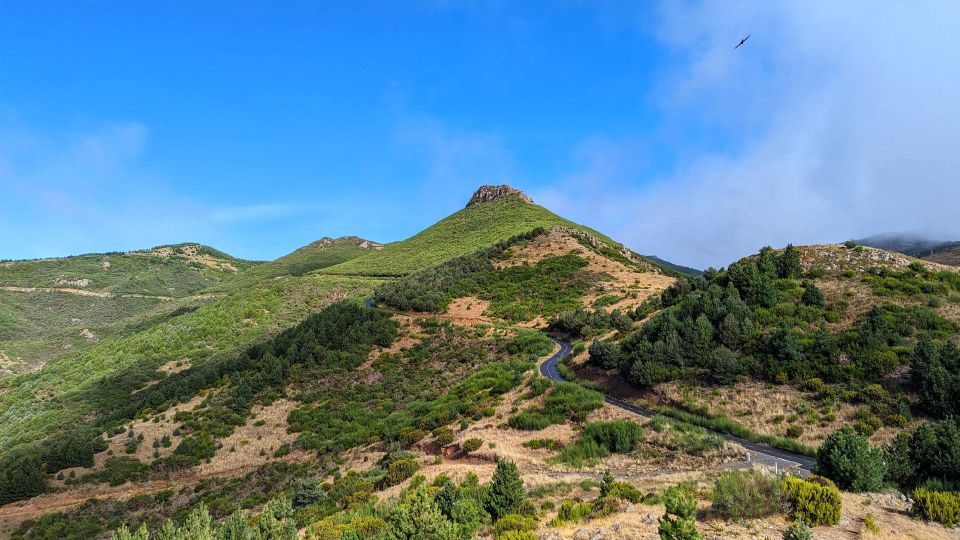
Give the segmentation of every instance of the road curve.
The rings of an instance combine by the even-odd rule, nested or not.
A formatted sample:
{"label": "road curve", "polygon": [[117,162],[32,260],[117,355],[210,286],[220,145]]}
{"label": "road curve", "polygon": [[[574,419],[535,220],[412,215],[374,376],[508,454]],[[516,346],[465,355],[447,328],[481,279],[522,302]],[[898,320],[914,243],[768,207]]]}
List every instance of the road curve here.
{"label": "road curve", "polygon": [[[786,469],[797,468],[804,472],[809,472],[815,463],[815,459],[811,457],[794,453],[765,444],[752,441],[722,432],[713,431],[719,436],[728,441],[739,445],[747,450],[751,460]],[[556,381],[564,381],[558,370],[558,362],[572,351],[571,345],[564,341],[550,338],[560,346],[560,350],[540,364],[540,373],[549,379]],[[604,393],[605,402],[613,406],[644,417],[650,418],[657,414],[655,411],[620,400]]]}

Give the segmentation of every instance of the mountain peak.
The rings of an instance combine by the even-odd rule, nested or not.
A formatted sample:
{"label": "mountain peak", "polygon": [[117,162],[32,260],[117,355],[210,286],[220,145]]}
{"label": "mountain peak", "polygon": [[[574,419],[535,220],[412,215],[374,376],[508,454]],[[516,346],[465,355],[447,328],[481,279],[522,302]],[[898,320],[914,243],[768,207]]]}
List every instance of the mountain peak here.
{"label": "mountain peak", "polygon": [[476,190],[466,206],[468,207],[476,204],[493,201],[500,200],[512,195],[516,195],[527,203],[533,203],[532,199],[521,191],[514,188],[508,185],[505,184],[501,185],[482,185]]}

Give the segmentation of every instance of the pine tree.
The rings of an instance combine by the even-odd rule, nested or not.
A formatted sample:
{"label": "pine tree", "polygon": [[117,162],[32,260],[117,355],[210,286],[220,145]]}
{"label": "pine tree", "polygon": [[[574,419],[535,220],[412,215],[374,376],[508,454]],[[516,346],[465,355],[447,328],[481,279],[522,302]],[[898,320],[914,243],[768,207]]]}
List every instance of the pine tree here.
{"label": "pine tree", "polygon": [[500,459],[497,464],[489,491],[484,502],[485,509],[489,512],[494,522],[504,515],[508,514],[517,509],[524,500],[525,496],[523,482],[516,464],[511,461]]}
{"label": "pine tree", "polygon": [[600,498],[606,497],[610,493],[613,488],[614,484],[614,478],[610,470],[608,468],[604,474],[600,484]]}

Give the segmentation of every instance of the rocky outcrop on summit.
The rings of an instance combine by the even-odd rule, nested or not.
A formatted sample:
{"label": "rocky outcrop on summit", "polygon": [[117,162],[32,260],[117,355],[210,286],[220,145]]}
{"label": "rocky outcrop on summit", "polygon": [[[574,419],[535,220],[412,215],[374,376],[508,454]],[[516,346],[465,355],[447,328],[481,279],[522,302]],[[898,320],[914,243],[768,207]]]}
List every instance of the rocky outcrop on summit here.
{"label": "rocky outcrop on summit", "polygon": [[468,207],[476,204],[498,200],[505,198],[511,195],[516,195],[526,202],[533,204],[532,199],[521,191],[505,184],[496,186],[490,185],[484,185],[476,190],[466,206]]}

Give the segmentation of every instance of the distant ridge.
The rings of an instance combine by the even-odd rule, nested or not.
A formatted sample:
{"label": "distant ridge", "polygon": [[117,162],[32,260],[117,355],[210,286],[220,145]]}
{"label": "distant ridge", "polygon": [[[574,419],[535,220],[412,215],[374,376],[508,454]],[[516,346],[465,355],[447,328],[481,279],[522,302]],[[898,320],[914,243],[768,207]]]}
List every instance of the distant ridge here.
{"label": "distant ridge", "polygon": [[915,233],[882,233],[853,241],[866,246],[892,251],[919,258],[925,258],[941,250],[960,245],[960,242],[940,239],[936,239]]}

